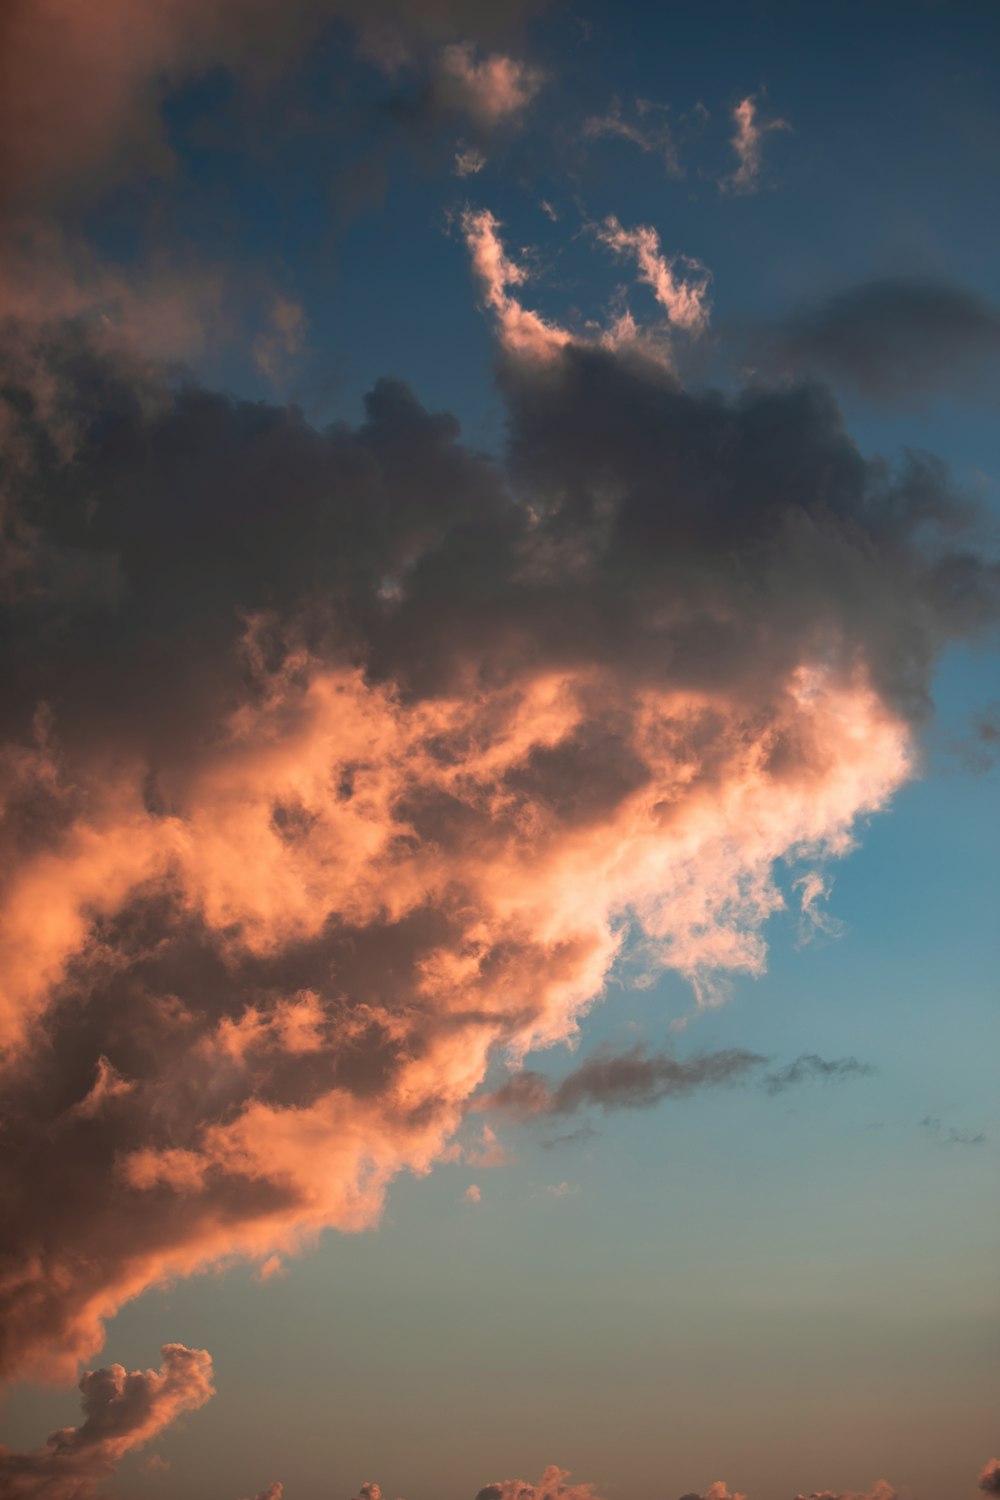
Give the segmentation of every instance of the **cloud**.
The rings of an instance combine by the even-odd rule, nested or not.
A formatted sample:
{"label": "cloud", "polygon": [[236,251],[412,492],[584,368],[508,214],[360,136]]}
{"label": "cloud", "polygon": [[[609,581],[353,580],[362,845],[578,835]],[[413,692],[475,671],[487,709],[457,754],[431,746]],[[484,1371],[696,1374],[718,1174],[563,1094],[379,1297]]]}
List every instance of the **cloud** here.
{"label": "cloud", "polygon": [[463,1196],[466,1201],[475,1204],[480,1204],[482,1195],[480,1189],[477,1184],[472,1184],[467,1187]]}
{"label": "cloud", "polygon": [[284,1485],[279,1481],[275,1481],[264,1490],[260,1491],[254,1500],[283,1500],[284,1492]]}
{"label": "cloud", "polygon": [[813,1491],[809,1496],[797,1495],[794,1500],[899,1500],[898,1493],[894,1487],[885,1480],[877,1480],[869,1491],[863,1493],[856,1491]]}
{"label": "cloud", "polygon": [[1000,309],[976,293],[941,282],[892,278],[866,283],[842,291],[776,329],[768,360],[774,367],[795,373],[808,372],[827,377],[877,401],[897,401],[951,388],[974,392],[1000,362]]}
{"label": "cloud", "polygon": [[[184,1412],[198,1409],[214,1395],[211,1358],[205,1350],[191,1350],[180,1344],[163,1345],[161,1369],[128,1372],[119,1364],[86,1373],[79,1382],[84,1420],[81,1426],[54,1431],[43,1448],[23,1453],[0,1446],[0,1495],[3,1500],[91,1500],[125,1454],[147,1443]],[[280,1485],[272,1500],[280,1500]]]}
{"label": "cloud", "polygon": [[[619,1053],[604,1044],[555,1085],[535,1070],[525,1069],[515,1073],[497,1090],[478,1101],[478,1108],[501,1111],[522,1119],[573,1114],[586,1107],[598,1105],[606,1110],[625,1108],[650,1108],[667,1098],[683,1097],[702,1088],[721,1086],[756,1075],[767,1060],[760,1055],[736,1049],[698,1055],[683,1061],[666,1052],[648,1053],[641,1043]],[[852,1058],[826,1060],[814,1054],[805,1054],[783,1068],[763,1074],[759,1083],[772,1095],[812,1078],[835,1080],[871,1074],[875,1069]]]}
{"label": "cloud", "polygon": [[442,50],[437,67],[434,92],[438,106],[462,111],[483,128],[490,129],[521,114],[533,100],[542,86],[543,76],[540,70],[512,57],[497,52],[479,59],[474,43],[464,41],[450,44]]}
{"label": "cloud", "polygon": [[478,1490],[476,1500],[600,1500],[590,1484],[569,1483],[569,1471],[550,1465],[544,1471],[537,1484],[528,1483],[522,1480],[506,1480],[489,1484]]}
{"label": "cloud", "polygon": [[682,256],[685,264],[694,272],[694,278],[689,280],[678,278],[675,272],[676,261],[669,260],[662,254],[658,234],[649,226],[640,226],[633,230],[625,230],[614,215],[609,215],[596,230],[598,240],[619,255],[635,258],[641,280],[652,288],[656,300],[665,311],[669,322],[694,334],[703,331],[709,316],[707,296],[710,274],[697,262]]}
{"label": "cloud", "polygon": [[1000,1494],[1000,1459],[992,1458],[985,1465],[978,1478],[978,1488],[988,1494]]}
{"label": "cloud", "polygon": [[[485,305],[494,313],[500,345],[513,356],[540,364],[550,363],[571,346],[584,350],[601,348],[635,354],[669,369],[671,362],[670,338],[664,336],[664,325],[650,328],[639,325],[626,307],[612,322],[594,332],[594,323],[577,335],[525,307],[513,289],[527,284],[531,273],[507,254],[500,235],[501,224],[490,211],[469,209],[462,214],[461,227],[470,255],[473,271],[481,286]],[[666,327],[678,326],[695,335],[705,327],[709,312],[707,296],[709,274],[695,262],[682,258],[697,273],[692,281],[676,277],[673,263],[661,254],[657,233],[647,226],[626,232],[613,215],[595,230],[598,240],[619,255],[636,259],[641,280],[651,286],[657,301],[667,314]]]}
{"label": "cloud", "polygon": [[950,1145],[978,1146],[986,1143],[987,1139],[985,1132],[953,1127],[944,1128],[940,1118],[926,1115],[919,1123],[929,1134],[943,1144]]}
{"label": "cloud", "polygon": [[[0,1368],[62,1376],[101,1346],[104,1320],[148,1287],[241,1257],[262,1267],[306,1247],[326,1227],[358,1232],[377,1223],[388,1184],[402,1171],[425,1173],[454,1148],[473,1099],[495,1061],[570,1040],[618,960],[687,976],[701,1005],[724,998],[726,976],[764,972],[767,920],[784,902],[773,868],[790,855],[812,869],[851,850],[858,821],[885,807],[916,765],[915,742],[938,652],[992,619],[996,576],[940,466],[890,466],[860,455],[829,396],[816,388],[701,395],[626,353],[568,342],[544,362],[504,354],[497,373],[508,414],[508,452],[496,461],[462,444],[453,417],[427,412],[400,382],[378,382],[361,423],[314,430],[292,406],[234,401],[109,350],[77,322],[2,331],[3,629],[11,642],[0,703],[0,1032],[4,1129]],[[488,219],[478,226],[504,302],[512,283]]]}
{"label": "cloud", "polygon": [[814,1054],[803,1054],[785,1067],[768,1073],[763,1081],[767,1093],[776,1094],[807,1080],[818,1079],[825,1081],[842,1081],[846,1078],[871,1075],[876,1071],[871,1065],[863,1063],[852,1057],[828,1060]]}
{"label": "cloud", "polygon": [[481,284],[485,305],[495,314],[501,343],[514,354],[543,361],[550,359],[571,341],[571,334],[525,307],[510,289],[523,285],[529,274],[507,255],[499,235],[500,223],[489,210],[467,210],[462,215],[461,226],[471,257],[473,272]]}
{"label": "cloud", "polygon": [[529,4],[494,4],[487,0],[437,0],[428,6],[404,0],[260,0],[249,7],[240,0],[161,0],[152,12],[144,0],[97,0],[84,8],[59,4],[59,0],[10,0],[3,13],[0,53],[4,61],[0,106],[0,203],[37,207],[66,192],[76,196],[133,172],[168,172],[172,163],[159,108],[165,95],[188,79],[222,66],[258,89],[289,69],[331,20],[338,18],[357,25],[367,57],[391,71],[393,64],[437,42],[442,79],[449,79],[456,101],[489,124],[523,106],[540,84],[535,71],[499,53],[477,61],[474,50],[480,40],[512,26]]}
{"label": "cloud", "polygon": [[636,119],[630,120],[623,115],[620,99],[613,98],[605,114],[588,116],[583,123],[582,132],[585,138],[592,140],[607,138],[623,140],[635,146],[645,154],[654,154],[661,157],[668,176],[678,178],[683,177],[673,132],[665,116],[665,107],[643,99],[636,99]]}
{"label": "cloud", "polygon": [[555,1087],[534,1070],[521,1070],[481,1102],[481,1107],[507,1112],[524,1119],[537,1115],[569,1115],[589,1105],[599,1105],[606,1109],[651,1107],[665,1098],[684,1096],[700,1088],[728,1083],[760,1065],[765,1059],[746,1051],[728,1050],[681,1061],[666,1053],[648,1054],[640,1043],[625,1052],[614,1053],[608,1046],[599,1048]]}
{"label": "cloud", "polygon": [[763,144],[768,133],[791,128],[785,120],[777,118],[765,121],[759,118],[757,98],[750,94],[733,107],[732,116],[736,129],[730,143],[737,157],[738,164],[734,172],[720,182],[720,190],[739,195],[747,195],[757,191],[762,167]]}
{"label": "cloud", "polygon": [[455,154],[454,174],[463,178],[478,173],[486,164],[486,158],[482,151],[473,147],[460,147]]}
{"label": "cloud", "polygon": [[578,1195],[580,1191],[579,1186],[562,1180],[560,1183],[547,1185],[542,1189],[546,1196],[559,1200]]}

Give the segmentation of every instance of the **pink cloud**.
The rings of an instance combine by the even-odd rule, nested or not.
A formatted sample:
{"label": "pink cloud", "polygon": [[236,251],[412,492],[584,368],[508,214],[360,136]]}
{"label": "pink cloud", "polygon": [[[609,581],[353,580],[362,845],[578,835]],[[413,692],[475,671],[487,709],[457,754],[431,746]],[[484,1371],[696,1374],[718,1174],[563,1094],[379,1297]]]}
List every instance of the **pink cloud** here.
{"label": "pink cloud", "polygon": [[738,194],[748,194],[756,191],[761,171],[764,139],[768,133],[792,128],[780,117],[765,121],[759,118],[756,98],[752,95],[744,98],[731,112],[736,129],[730,142],[739,162],[736,170],[720,184],[725,190]]}
{"label": "pink cloud", "polygon": [[633,230],[625,230],[614,215],[609,215],[597,229],[598,240],[620,256],[634,258],[638,268],[640,280],[650,287],[671,323],[693,333],[701,332],[708,322],[709,310],[707,297],[710,274],[696,262],[685,258],[685,263],[694,274],[693,280],[678,277],[675,271],[676,261],[663,256],[657,232],[649,226],[640,226]]}
{"label": "pink cloud", "polygon": [[447,45],[441,52],[438,68],[437,89],[441,102],[447,106],[463,110],[479,125],[490,129],[524,111],[538,93],[543,81],[541,71],[519,60],[497,53],[478,59],[475,46],[470,40]]}
{"label": "pink cloud", "polygon": [[462,230],[471,256],[473,271],[480,283],[486,305],[495,314],[501,343],[513,354],[541,361],[550,360],[571,341],[571,334],[525,307],[510,289],[524,285],[529,274],[507,255],[499,235],[500,223],[489,210],[466,210],[461,219]]}

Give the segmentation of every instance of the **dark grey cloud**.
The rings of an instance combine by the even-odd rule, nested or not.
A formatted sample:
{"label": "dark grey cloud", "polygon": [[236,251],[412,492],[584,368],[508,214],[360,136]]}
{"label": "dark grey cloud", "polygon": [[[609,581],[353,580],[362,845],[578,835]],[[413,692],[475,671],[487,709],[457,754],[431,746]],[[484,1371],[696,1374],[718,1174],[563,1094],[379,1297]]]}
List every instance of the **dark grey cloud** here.
{"label": "dark grey cloud", "polygon": [[803,1054],[785,1067],[760,1075],[767,1058],[738,1048],[697,1055],[683,1061],[667,1052],[648,1052],[640,1042],[627,1050],[616,1052],[607,1045],[599,1048],[557,1084],[530,1068],[513,1074],[500,1088],[480,1101],[480,1108],[497,1110],[522,1118],[568,1115],[593,1105],[609,1110],[650,1108],[666,1098],[682,1097],[707,1087],[715,1087],[755,1077],[764,1090],[772,1095],[815,1078],[834,1081],[872,1074],[875,1069],[852,1058],[828,1060],[814,1054]]}
{"label": "dark grey cloud", "polygon": [[853,388],[872,399],[892,400],[955,388],[989,397],[989,379],[1000,371],[1000,309],[977,293],[941,282],[886,278],[845,290],[784,324],[777,332],[769,358],[780,368],[822,376]]}
{"label": "dark grey cloud", "polygon": [[681,1097],[703,1088],[733,1082],[761,1064],[765,1060],[756,1054],[734,1049],[679,1060],[666,1053],[648,1053],[640,1043],[624,1052],[615,1053],[608,1047],[600,1048],[556,1085],[534,1070],[524,1070],[515,1074],[483,1102],[483,1106],[526,1118],[538,1115],[568,1115],[593,1104],[607,1108],[649,1108],[666,1098]]}
{"label": "dark grey cloud", "polygon": [[785,1067],[769,1072],[763,1081],[763,1086],[769,1094],[777,1094],[788,1088],[809,1080],[840,1081],[851,1077],[870,1076],[876,1071],[871,1065],[863,1063],[852,1057],[828,1060],[814,1054],[803,1054]]}

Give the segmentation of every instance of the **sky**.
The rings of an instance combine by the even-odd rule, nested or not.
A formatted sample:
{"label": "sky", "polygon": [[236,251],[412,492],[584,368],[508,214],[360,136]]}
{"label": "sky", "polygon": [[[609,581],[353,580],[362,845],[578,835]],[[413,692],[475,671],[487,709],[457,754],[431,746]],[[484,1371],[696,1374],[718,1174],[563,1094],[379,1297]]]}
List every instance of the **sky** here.
{"label": "sky", "polygon": [[0,32],[0,1500],[968,1500],[1000,1492],[1000,1203],[997,1192],[1000,383],[1000,16],[992,0],[608,2],[555,0],[11,0]]}

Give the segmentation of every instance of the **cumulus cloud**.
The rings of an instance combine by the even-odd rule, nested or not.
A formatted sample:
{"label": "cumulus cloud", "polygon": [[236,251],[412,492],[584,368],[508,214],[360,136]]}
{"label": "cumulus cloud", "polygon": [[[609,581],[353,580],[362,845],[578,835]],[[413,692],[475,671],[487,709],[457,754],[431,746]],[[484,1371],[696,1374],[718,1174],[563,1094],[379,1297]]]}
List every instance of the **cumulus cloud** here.
{"label": "cumulus cloud", "polygon": [[747,195],[757,191],[761,174],[764,142],[768,133],[791,129],[787,122],[779,118],[764,120],[760,118],[756,96],[750,95],[741,100],[733,109],[732,114],[735,130],[730,143],[737,158],[738,165],[734,171],[720,182],[720,189],[735,194]]}
{"label": "cumulus cloud", "polygon": [[[725,975],[762,973],[767,919],[783,905],[773,866],[790,856],[811,868],[851,850],[857,821],[884,807],[915,767],[915,738],[937,652],[993,618],[996,580],[939,465],[890,467],[862,457],[821,389],[692,394],[656,366],[569,340],[542,362],[507,351],[499,370],[510,438],[503,462],[464,447],[452,417],[428,413],[401,383],[380,381],[360,425],[314,430],[293,407],[239,403],[114,355],[75,325],[4,331],[2,401],[5,653],[0,713],[0,1040],[4,1150],[0,1158],[0,1364],[4,1373],[65,1373],[101,1345],[104,1319],[147,1287],[240,1256],[272,1267],[328,1227],[358,1231],[377,1222],[387,1185],[399,1171],[426,1172],[449,1151],[494,1061],[570,1039],[619,957],[686,975],[702,1005],[722,999]],[[477,227],[502,314],[517,285],[487,218]]]}
{"label": "cumulus cloud", "polygon": [[[120,1364],[85,1373],[79,1382],[84,1420],[80,1427],[60,1429],[52,1434],[43,1448],[23,1453],[0,1446],[0,1497],[4,1500],[91,1500],[125,1454],[147,1443],[184,1412],[198,1409],[214,1395],[211,1357],[205,1350],[192,1350],[180,1344],[166,1344],[162,1350],[163,1362],[159,1370],[126,1372]],[[280,1500],[281,1488],[269,1491],[257,1500]]]}
{"label": "cumulus cloud", "polygon": [[283,1500],[284,1492],[284,1485],[279,1481],[275,1481],[264,1490],[260,1491],[254,1500]]}
{"label": "cumulus cloud", "polygon": [[569,1471],[550,1465],[544,1471],[536,1485],[522,1480],[506,1480],[489,1484],[479,1490],[475,1500],[600,1500],[591,1485],[571,1483]]}
{"label": "cumulus cloud", "polygon": [[736,1492],[732,1492],[724,1481],[715,1481],[702,1496],[693,1492],[680,1498],[682,1500],[747,1500],[747,1497]]}
{"label": "cumulus cloud", "polygon": [[866,283],[841,292],[783,324],[775,332],[768,360],[777,369],[800,373],[804,371],[825,376],[873,400],[894,401],[954,387],[971,392],[1000,365],[1000,309],[979,294],[941,282],[892,278]]}

